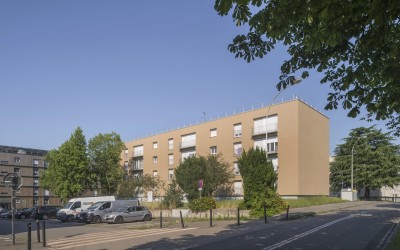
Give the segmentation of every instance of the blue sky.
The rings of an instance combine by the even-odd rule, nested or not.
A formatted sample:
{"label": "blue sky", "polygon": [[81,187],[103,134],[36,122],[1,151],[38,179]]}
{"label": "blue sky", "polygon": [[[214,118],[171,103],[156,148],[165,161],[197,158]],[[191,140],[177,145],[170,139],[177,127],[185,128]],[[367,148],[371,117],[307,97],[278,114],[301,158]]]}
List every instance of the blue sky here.
{"label": "blue sky", "polygon": [[[284,48],[279,47],[265,59],[249,63],[236,59],[226,48],[236,34],[243,33],[242,29],[235,26],[230,17],[219,17],[213,8],[214,1],[127,1],[96,0],[78,1],[64,0],[20,1],[2,0],[0,4],[0,98],[1,111],[0,130],[0,144],[4,145],[48,149],[57,148],[68,138],[78,125],[83,129],[87,139],[101,133],[118,132],[124,141],[183,126],[203,119],[203,111],[208,119],[236,111],[269,104],[277,93],[275,86],[279,76],[281,63],[288,57]],[[320,75],[313,71],[311,77],[281,93],[277,100],[289,100],[297,96],[321,111],[325,107],[329,85],[319,83]],[[333,111],[322,111],[330,120],[330,147],[331,151],[352,128],[377,124],[386,131],[382,122],[368,123],[346,117],[346,111],[341,109]]]}

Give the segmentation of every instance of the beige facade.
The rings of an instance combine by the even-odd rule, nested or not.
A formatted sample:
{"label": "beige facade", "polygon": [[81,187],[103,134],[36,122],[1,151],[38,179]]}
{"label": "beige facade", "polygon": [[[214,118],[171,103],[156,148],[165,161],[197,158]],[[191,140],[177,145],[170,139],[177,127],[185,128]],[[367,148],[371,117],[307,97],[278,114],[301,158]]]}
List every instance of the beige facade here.
{"label": "beige facade", "polygon": [[221,153],[224,159],[230,163],[235,174],[235,191],[239,196],[242,192],[240,175],[235,167],[235,163],[242,150],[246,150],[252,147],[261,147],[267,150],[268,156],[272,161],[278,174],[278,193],[283,196],[324,195],[329,195],[329,119],[302,101],[296,99],[269,107],[265,107],[206,122],[137,140],[126,142],[127,149],[122,156],[123,162],[127,169],[131,167],[135,175],[146,174],[157,175],[168,182],[173,175],[173,171],[184,158],[193,154],[200,155],[206,155],[212,153]]}
{"label": "beige facade", "polygon": [[[60,199],[56,198],[52,193],[40,187],[39,171],[47,168],[44,157],[47,151],[43,150],[23,148],[19,147],[0,146],[0,181],[2,181],[4,176],[8,173],[18,173],[22,180],[22,186],[16,193],[16,208],[27,208],[36,205],[47,205],[45,204],[57,205],[61,204]],[[0,185],[0,206],[10,208],[11,206],[11,199],[12,193],[11,188]]]}

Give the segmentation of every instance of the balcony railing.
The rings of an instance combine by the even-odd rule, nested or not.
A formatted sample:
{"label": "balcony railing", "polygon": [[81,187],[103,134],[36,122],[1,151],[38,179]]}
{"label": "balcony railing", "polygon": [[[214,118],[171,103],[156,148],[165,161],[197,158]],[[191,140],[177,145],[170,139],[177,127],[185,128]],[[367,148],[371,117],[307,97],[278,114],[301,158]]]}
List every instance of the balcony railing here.
{"label": "balcony railing", "polygon": [[192,140],[190,141],[184,141],[180,143],[180,147],[181,149],[186,148],[195,147],[196,145],[196,140]]}
{"label": "balcony railing", "polygon": [[143,170],[143,165],[145,164],[137,164],[139,165],[134,165],[133,168],[133,170]]}

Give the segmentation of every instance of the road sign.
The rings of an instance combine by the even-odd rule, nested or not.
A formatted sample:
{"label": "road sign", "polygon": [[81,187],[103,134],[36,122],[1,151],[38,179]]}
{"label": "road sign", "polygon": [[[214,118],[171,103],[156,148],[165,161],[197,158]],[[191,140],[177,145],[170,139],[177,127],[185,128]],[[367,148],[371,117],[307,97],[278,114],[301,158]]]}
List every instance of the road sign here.
{"label": "road sign", "polygon": [[22,178],[17,174],[19,173],[8,173],[3,177],[3,181],[6,186],[11,186],[12,190],[19,190],[22,185]]}
{"label": "road sign", "polygon": [[201,191],[203,187],[204,184],[202,180],[199,180],[198,185],[198,189]]}

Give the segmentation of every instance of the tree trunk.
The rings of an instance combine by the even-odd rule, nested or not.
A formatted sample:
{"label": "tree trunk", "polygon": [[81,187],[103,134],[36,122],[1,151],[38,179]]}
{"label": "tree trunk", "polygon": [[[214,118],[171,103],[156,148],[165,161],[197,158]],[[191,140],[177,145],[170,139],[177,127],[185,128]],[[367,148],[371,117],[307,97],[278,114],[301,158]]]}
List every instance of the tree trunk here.
{"label": "tree trunk", "polygon": [[369,200],[370,196],[370,188],[369,187],[365,187],[365,195],[364,195],[366,200]]}

